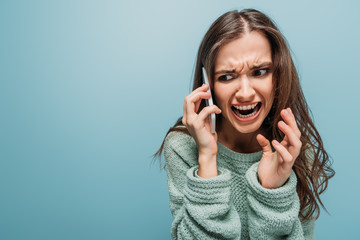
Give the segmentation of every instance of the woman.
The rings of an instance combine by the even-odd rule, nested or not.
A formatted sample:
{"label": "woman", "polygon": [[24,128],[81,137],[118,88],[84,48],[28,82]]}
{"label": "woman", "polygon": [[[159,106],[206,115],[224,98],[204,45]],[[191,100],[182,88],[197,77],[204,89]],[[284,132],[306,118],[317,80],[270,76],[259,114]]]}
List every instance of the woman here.
{"label": "woman", "polygon": [[[246,9],[239,12],[231,11],[219,17],[212,25],[206,34],[199,48],[195,72],[193,91],[184,100],[184,115],[169,131],[157,155],[164,151],[170,199],[170,208],[174,217],[171,232],[174,239],[314,239],[314,220],[318,218],[320,211],[319,204],[323,206],[319,196],[327,187],[328,181],[334,174],[320,136],[312,121],[286,41],[274,24],[265,14],[253,9]],[[213,113],[217,114],[216,123],[216,133],[210,133],[209,115]],[[206,68],[211,86],[203,84],[202,67]],[[215,105],[206,106],[203,100],[212,96]],[[210,86],[211,94],[207,91]]]}

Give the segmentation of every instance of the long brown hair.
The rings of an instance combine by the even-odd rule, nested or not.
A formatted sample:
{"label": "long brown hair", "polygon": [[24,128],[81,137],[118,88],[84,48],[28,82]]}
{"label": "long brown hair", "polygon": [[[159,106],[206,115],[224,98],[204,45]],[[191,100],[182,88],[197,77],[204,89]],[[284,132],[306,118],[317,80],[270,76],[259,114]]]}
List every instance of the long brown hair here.
{"label": "long brown hair", "polygon": [[[300,211],[299,215],[303,221],[313,218],[317,219],[320,214],[320,208],[319,204],[326,210],[319,196],[327,189],[329,179],[334,176],[335,172],[331,167],[328,155],[323,146],[322,140],[310,116],[310,111],[301,88],[298,75],[290,53],[289,48],[284,37],[277,28],[271,19],[264,14],[254,9],[245,9],[239,12],[237,11],[231,11],[224,14],[217,19],[211,26],[205,35],[198,50],[197,61],[195,67],[193,89],[194,90],[202,85],[202,74],[201,69],[203,65],[208,71],[210,82],[214,76],[214,64],[216,56],[221,46],[231,41],[240,37],[246,32],[257,31],[261,32],[268,40],[271,46],[273,66],[274,98],[274,103],[262,127],[270,130],[273,139],[283,139],[284,135],[277,127],[277,123],[281,120],[280,111],[285,108],[290,107],[297,120],[298,125],[301,135],[302,149],[294,164],[293,169],[298,178],[297,191],[300,201]],[[170,128],[166,135],[172,131],[178,131],[190,134],[182,123],[182,117],[180,117],[173,127]],[[155,153],[154,157],[160,157],[164,146],[164,140],[159,150]],[[203,101],[199,109],[199,113],[205,105]],[[219,114],[217,117],[221,120],[221,116]]]}

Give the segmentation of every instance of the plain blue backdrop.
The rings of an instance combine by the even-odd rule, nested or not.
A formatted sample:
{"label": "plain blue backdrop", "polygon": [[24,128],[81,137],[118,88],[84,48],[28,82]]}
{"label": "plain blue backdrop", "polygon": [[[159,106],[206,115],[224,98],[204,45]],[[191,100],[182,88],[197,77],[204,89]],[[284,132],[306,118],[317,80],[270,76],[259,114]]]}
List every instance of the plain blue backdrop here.
{"label": "plain blue backdrop", "polygon": [[303,89],[326,147],[333,160],[336,173],[322,199],[331,215],[323,211],[317,223],[315,232],[317,239],[355,239],[358,234],[360,185],[358,171],[360,165],[358,147],[360,108],[359,42],[360,5],[358,1],[233,1],[192,1],[188,0],[176,1],[63,1],[9,1],[1,0],[0,6],[0,240],[17,239],[170,239],[171,218],[165,172],[159,170],[159,164],[151,165],[151,155],[158,149],[168,128],[182,115],[183,99],[190,92],[192,75],[197,49],[204,34],[214,20],[226,11],[245,8],[257,8],[272,17],[288,40],[300,75]]}

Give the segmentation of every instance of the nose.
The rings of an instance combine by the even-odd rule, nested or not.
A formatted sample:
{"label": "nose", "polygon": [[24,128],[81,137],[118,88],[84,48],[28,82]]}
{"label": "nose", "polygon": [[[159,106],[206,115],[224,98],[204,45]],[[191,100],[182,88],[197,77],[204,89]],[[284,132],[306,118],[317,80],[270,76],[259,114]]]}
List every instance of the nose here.
{"label": "nose", "polygon": [[245,102],[252,101],[254,98],[256,93],[249,79],[245,76],[240,79],[239,78],[239,83],[237,91],[235,95],[236,99],[241,102]]}

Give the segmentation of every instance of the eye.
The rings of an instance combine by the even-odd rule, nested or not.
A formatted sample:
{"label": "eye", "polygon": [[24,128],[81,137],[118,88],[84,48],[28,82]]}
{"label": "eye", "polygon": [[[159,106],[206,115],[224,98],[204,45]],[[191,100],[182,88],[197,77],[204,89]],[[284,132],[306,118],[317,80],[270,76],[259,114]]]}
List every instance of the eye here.
{"label": "eye", "polygon": [[263,76],[267,74],[270,70],[267,68],[265,69],[259,69],[254,71],[253,74],[255,76]]}
{"label": "eye", "polygon": [[228,75],[223,75],[219,77],[218,78],[219,81],[227,81],[232,79],[233,77],[232,76],[227,74]]}

